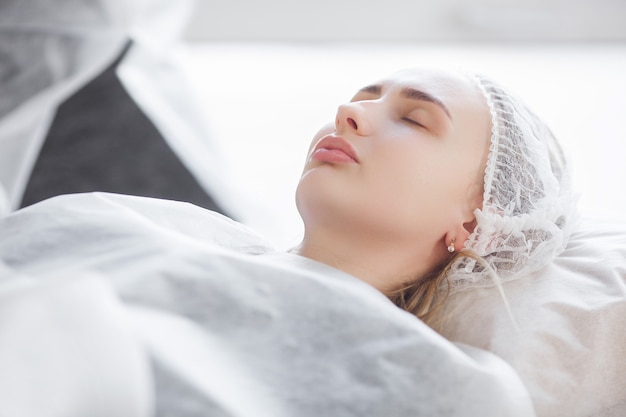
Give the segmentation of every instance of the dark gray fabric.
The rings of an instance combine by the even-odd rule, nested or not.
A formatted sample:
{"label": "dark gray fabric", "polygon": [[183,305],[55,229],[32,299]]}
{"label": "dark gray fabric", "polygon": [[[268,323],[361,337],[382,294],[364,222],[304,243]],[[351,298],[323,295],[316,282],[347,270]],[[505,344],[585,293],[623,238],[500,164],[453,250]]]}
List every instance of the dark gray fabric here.
{"label": "dark gray fabric", "polygon": [[211,210],[223,212],[177,157],[155,127],[127,93],[117,77],[115,70],[119,59],[97,77],[63,103],[59,108],[40,153],[26,188],[21,205],[23,207],[56,195],[81,192],[102,191],[186,201]]}

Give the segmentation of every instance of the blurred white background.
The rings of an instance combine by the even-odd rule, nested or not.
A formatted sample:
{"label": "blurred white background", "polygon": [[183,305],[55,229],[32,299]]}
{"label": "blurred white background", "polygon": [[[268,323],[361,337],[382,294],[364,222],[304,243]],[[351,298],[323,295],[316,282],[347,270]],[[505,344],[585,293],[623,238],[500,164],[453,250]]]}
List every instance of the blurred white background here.
{"label": "blurred white background", "polygon": [[381,2],[367,2],[356,0],[318,0],[314,2],[287,0],[268,0],[261,2],[250,0],[198,0],[186,37],[195,40],[256,41],[368,41],[381,42],[450,41],[584,41],[607,41],[626,40],[626,2],[621,0],[392,0]]}
{"label": "blurred white background", "polygon": [[571,156],[582,210],[586,215],[623,216],[626,211],[626,130],[621,113],[626,109],[626,2],[619,0],[581,1],[468,1],[452,0],[435,2],[391,0],[379,5],[352,1],[289,2],[285,0],[261,1],[198,1],[185,35],[185,41],[176,53],[182,69],[189,78],[225,164],[224,181],[232,184],[232,191],[247,196],[232,214],[259,231],[280,248],[296,243],[302,230],[292,197],[310,139],[319,127],[334,118],[336,106],[350,98],[356,89],[401,67],[441,65],[480,71],[496,79],[523,97],[556,133]]}

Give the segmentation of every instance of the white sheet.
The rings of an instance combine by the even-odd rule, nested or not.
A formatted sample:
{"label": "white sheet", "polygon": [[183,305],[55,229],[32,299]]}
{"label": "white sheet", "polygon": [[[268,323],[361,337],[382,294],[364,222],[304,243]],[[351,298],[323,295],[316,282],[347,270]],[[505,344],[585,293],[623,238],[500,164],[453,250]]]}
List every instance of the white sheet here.
{"label": "white sheet", "polygon": [[518,372],[529,389],[539,416],[614,417],[626,415],[626,223],[587,218],[574,233],[565,251],[548,267],[530,276],[504,284],[504,290],[514,318],[519,328],[517,332],[506,311],[501,297],[496,288],[478,288],[453,295],[449,300],[448,319],[441,331],[447,338],[492,351],[512,365]]}
{"label": "white sheet", "polygon": [[[202,415],[271,417],[342,416],[534,416],[525,388],[508,365],[488,352],[448,342],[412,316],[398,309],[376,290],[357,279],[326,266],[295,255],[273,252],[265,242],[247,229],[217,215],[187,204],[103,194],[58,197],[0,219],[0,259],[5,268],[0,278],[0,291],[13,287],[27,275],[35,286],[51,286],[51,276],[96,276],[105,293],[112,288],[124,304],[117,326],[128,330],[152,361],[152,380],[154,384],[157,415],[195,416]],[[20,389],[33,402],[42,395],[37,386],[8,385],[22,375],[39,376],[40,368],[23,366],[18,373],[0,371],[0,386],[4,386],[3,397],[12,399],[11,392]],[[15,344],[3,351],[4,358],[23,359],[24,350]],[[142,379],[129,379],[122,388],[143,392]],[[89,317],[90,307],[79,303],[73,314]],[[71,408],[54,415],[71,416],[86,415]],[[0,407],[0,415],[31,416],[43,414],[15,412],[8,414]],[[51,301],[45,307],[52,312],[64,308]],[[22,320],[20,315],[13,315],[14,327]],[[51,351],[49,361],[54,361],[59,352]],[[78,340],[89,333],[69,335]],[[17,402],[12,410],[29,404]],[[89,334],[97,332],[97,321]],[[7,326],[0,326],[0,336]]]}
{"label": "white sheet", "polygon": [[92,274],[72,274],[56,276],[51,272],[44,281],[32,280],[27,276],[0,267],[0,281],[9,280],[0,285],[0,393],[0,415],[20,417],[51,416],[86,416],[97,417],[126,416],[149,417],[154,409],[149,362],[136,338],[126,323],[126,315],[119,301],[106,281]]}

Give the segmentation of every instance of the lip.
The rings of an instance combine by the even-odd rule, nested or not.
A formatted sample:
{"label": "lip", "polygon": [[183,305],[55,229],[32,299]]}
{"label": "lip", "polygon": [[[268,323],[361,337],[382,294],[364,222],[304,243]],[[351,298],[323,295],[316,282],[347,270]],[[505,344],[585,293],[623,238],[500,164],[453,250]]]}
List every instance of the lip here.
{"label": "lip", "polygon": [[341,137],[330,134],[318,141],[312,153],[312,158],[322,162],[355,163],[359,163],[356,151],[350,143]]}

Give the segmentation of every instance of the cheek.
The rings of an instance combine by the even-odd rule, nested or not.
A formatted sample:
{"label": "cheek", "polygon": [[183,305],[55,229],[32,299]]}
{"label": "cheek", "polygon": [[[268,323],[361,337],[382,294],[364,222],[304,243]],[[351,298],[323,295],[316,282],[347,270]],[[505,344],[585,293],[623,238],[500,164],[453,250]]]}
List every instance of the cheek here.
{"label": "cheek", "polygon": [[406,198],[410,200],[421,200],[431,188],[436,188],[439,177],[437,173],[438,168],[437,157],[435,153],[423,147],[411,146],[399,146],[394,149],[390,146],[376,151],[377,158],[367,168],[366,174],[373,185],[382,193],[401,199]]}
{"label": "cheek", "polygon": [[447,217],[453,210],[460,200],[460,195],[464,193],[463,185],[465,178],[456,178],[455,167],[445,150],[438,149],[434,146],[430,147],[426,146],[406,147],[393,152],[380,151],[378,160],[369,167],[367,172],[368,182],[371,186],[373,202],[382,211],[393,214],[399,222],[413,228],[430,227],[438,227],[446,222]]}
{"label": "cheek", "polygon": [[436,210],[432,203],[439,198],[432,199],[440,191],[441,185],[435,171],[436,167],[431,158],[423,157],[414,153],[405,152],[390,158],[381,158],[377,163],[370,166],[366,172],[371,204],[375,210],[388,215],[401,226],[411,227],[422,222],[425,217],[431,217]]}

